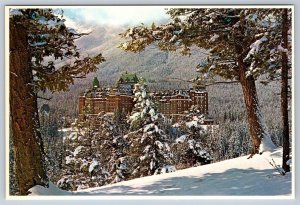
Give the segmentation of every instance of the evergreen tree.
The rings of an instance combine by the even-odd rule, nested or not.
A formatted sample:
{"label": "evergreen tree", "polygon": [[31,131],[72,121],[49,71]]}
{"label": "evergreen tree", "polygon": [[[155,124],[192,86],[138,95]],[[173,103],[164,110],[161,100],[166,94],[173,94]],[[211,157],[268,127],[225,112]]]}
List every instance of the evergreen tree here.
{"label": "evergreen tree", "polygon": [[109,183],[115,183],[127,180],[129,177],[127,158],[125,154],[125,149],[127,145],[127,143],[123,136],[115,136],[113,140],[113,148],[111,154],[110,159],[108,163],[110,174]]}
{"label": "evergreen tree", "polygon": [[[88,73],[97,69],[96,65],[101,63],[104,60],[100,54],[92,58],[87,57],[81,58],[74,41],[84,35],[78,33],[73,29],[67,28],[64,23],[65,20],[57,15],[50,9],[11,9],[9,19],[10,79],[10,111],[12,130],[12,138],[15,156],[16,176],[18,183],[19,194],[24,195],[28,194],[28,190],[35,185],[49,186],[44,161],[43,143],[41,137],[37,106],[37,92],[49,90],[52,92],[66,90],[69,84],[74,82],[74,78],[84,76]],[[70,63],[64,60],[67,58],[72,60]],[[61,62],[64,66],[56,66]]]}
{"label": "evergreen tree", "polygon": [[61,179],[57,183],[58,187],[66,190],[70,190],[74,191],[86,188],[101,186],[107,183],[107,181],[109,174],[101,161],[100,142],[100,138],[98,139],[100,131],[94,129],[95,122],[92,118],[87,118],[83,123],[77,122],[70,135],[64,138],[65,155],[65,159],[63,165],[63,169],[61,175]]}
{"label": "evergreen tree", "polygon": [[113,118],[103,113],[100,113],[97,120],[101,123],[99,128],[100,132],[98,136],[98,149],[101,154],[101,162],[106,168],[109,171],[110,175],[106,182],[113,183],[122,181],[127,179],[127,164],[125,155],[124,150],[127,144],[126,140],[122,136],[120,131],[123,127],[115,123]]}
{"label": "evergreen tree", "polygon": [[157,112],[157,108],[153,100],[153,96],[150,95],[146,84],[145,83],[144,79],[140,78],[139,83],[135,84],[134,93],[135,96],[134,99],[135,104],[132,112],[130,117],[129,118],[128,122],[130,123],[130,129],[132,130],[136,130],[143,127],[143,126],[148,124],[157,120],[161,120],[162,119],[162,115],[161,114]]}
{"label": "evergreen tree", "polygon": [[194,106],[190,109],[190,113],[173,126],[180,130],[181,136],[176,139],[174,145],[171,147],[174,151],[174,156],[176,164],[179,169],[185,168],[193,166],[208,164],[213,160],[211,154],[209,153],[210,149],[210,143],[208,136],[208,132],[204,128],[204,115],[200,113],[201,112]]}
{"label": "evergreen tree", "polygon": [[47,169],[47,175],[52,182],[57,181],[60,174],[62,164],[63,152],[63,150],[61,132],[58,131],[58,122],[54,119],[53,118],[53,113],[48,106],[44,106],[45,104],[41,107],[39,114],[40,114],[41,123],[40,126],[40,131],[44,146],[44,150],[46,155],[45,157],[45,161]]}
{"label": "evergreen tree", "polygon": [[135,86],[134,93],[135,97],[134,99],[135,105],[131,115],[129,118],[130,128],[132,132],[125,136],[128,141],[129,145],[126,153],[128,157],[128,165],[131,170],[131,174],[133,178],[145,176],[167,172],[166,168],[171,162],[171,155],[170,148],[168,144],[169,140],[167,135],[159,128],[161,123],[163,122],[163,116],[158,112],[154,102],[153,101],[153,97],[149,95],[147,87],[143,79],[141,79]]}
{"label": "evergreen tree", "polygon": [[104,113],[100,113],[95,119],[88,115],[84,122],[78,122],[72,133],[65,138],[64,142],[66,155],[62,175],[61,173],[61,178],[57,183],[60,188],[68,190],[74,190],[102,186],[109,183],[113,183],[125,180],[127,177],[127,170],[126,159],[124,155],[124,149],[126,145],[126,141],[124,140],[123,136],[119,135],[118,130],[112,118]]}

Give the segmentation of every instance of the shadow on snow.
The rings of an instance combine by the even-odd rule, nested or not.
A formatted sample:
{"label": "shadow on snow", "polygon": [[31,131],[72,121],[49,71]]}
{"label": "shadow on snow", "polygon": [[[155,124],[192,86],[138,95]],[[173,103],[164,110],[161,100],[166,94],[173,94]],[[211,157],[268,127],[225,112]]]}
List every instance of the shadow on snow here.
{"label": "shadow on snow", "polygon": [[[291,193],[291,178],[290,175],[282,176],[277,173],[274,169],[262,170],[257,170],[252,168],[250,169],[230,169],[222,173],[213,173],[205,174],[200,177],[193,176],[171,177],[167,179],[163,179],[159,181],[155,181],[151,184],[142,186],[138,184],[130,186],[131,185],[115,185],[107,187],[101,187],[90,190],[89,192],[79,191],[73,194],[86,195],[155,195],[160,196],[164,195],[171,196],[184,196],[189,195],[200,196],[198,195],[207,196],[215,195],[222,196],[228,195],[231,196],[259,196],[286,195]],[[286,182],[290,184],[290,186],[286,186]],[[138,180],[136,180],[137,184]]]}

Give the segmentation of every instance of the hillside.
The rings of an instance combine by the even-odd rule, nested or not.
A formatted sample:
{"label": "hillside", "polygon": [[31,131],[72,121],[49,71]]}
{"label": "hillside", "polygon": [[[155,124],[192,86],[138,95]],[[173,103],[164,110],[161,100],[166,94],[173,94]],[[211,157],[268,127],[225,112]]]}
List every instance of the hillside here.
{"label": "hillside", "polygon": [[196,74],[195,69],[197,63],[204,57],[203,50],[197,49],[193,49],[193,53],[190,57],[181,55],[175,52],[162,52],[157,47],[153,46],[148,47],[144,52],[137,53],[126,52],[117,47],[121,44],[120,43],[126,41],[120,38],[118,34],[125,30],[125,28],[122,27],[118,28],[94,28],[93,32],[87,36],[83,37],[76,42],[78,46],[82,51],[82,52],[90,55],[94,55],[101,52],[107,61],[99,65],[99,70],[95,73],[91,74],[87,77],[87,81],[92,76],[98,76],[100,80],[103,84],[110,84],[115,82],[122,72],[126,71],[137,73],[139,76],[147,78],[149,80],[154,80],[159,81],[167,78],[177,77],[186,79],[190,78]]}
{"label": "hillside", "polygon": [[48,189],[38,186],[31,189],[32,196],[45,195],[86,195],[90,196],[113,195],[140,195],[163,196],[284,196],[290,198],[292,197],[292,174],[290,173],[282,177],[278,171],[268,163],[273,159],[277,165],[281,165],[281,159],[282,153],[280,148],[272,152],[266,152],[261,155],[256,155],[250,159],[245,156],[212,164],[186,169],[164,174],[145,177],[105,186],[72,192],[61,191],[53,185]]}

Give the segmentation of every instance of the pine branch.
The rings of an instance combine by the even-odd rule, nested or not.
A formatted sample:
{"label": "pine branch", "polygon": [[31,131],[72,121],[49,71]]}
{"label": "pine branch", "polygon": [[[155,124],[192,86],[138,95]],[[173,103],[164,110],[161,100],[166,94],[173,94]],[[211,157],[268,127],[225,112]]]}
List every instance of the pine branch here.
{"label": "pine branch", "polygon": [[53,98],[52,97],[48,98],[40,96],[37,96],[38,99],[41,99],[49,101]]}
{"label": "pine branch", "polygon": [[[210,83],[204,85],[207,86],[211,86],[217,84],[228,84],[239,83],[239,81],[235,80],[233,81],[217,81]],[[166,78],[165,80],[155,81],[158,82],[166,82],[172,80],[180,81],[185,82],[191,83],[194,81],[185,79],[177,78]]]}
{"label": "pine branch", "polygon": [[217,84],[227,84],[238,83],[240,82],[236,80],[234,81],[216,81],[205,85],[208,86],[209,86]]}
{"label": "pine branch", "polygon": [[85,79],[87,77],[85,76],[70,76],[73,78]]}

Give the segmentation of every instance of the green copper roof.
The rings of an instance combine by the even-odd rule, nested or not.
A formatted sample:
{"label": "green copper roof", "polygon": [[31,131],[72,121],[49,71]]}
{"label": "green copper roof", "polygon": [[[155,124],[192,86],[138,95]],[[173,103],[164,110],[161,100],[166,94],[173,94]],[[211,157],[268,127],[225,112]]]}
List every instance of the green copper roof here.
{"label": "green copper roof", "polygon": [[119,80],[119,82],[131,82],[136,83],[138,82],[138,78],[135,73],[128,73],[126,72],[122,74]]}

